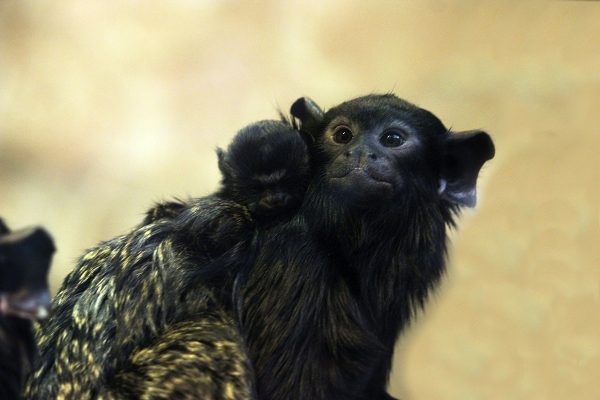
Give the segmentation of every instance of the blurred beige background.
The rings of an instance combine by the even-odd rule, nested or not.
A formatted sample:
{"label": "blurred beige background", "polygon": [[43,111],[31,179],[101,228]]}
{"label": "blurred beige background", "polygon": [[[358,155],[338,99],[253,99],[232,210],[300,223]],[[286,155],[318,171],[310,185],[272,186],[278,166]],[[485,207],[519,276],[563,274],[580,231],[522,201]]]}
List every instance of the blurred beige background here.
{"label": "blurred beige background", "polygon": [[484,128],[494,136],[498,156],[481,172],[479,209],[467,212],[455,236],[448,275],[424,313],[400,340],[390,390],[405,399],[600,399],[600,127],[600,4],[589,2],[524,3],[287,1],[255,2],[181,1],[177,2],[33,1],[0,1],[0,213],[12,227],[41,223],[54,234],[58,247],[51,278],[55,290],[82,250],[131,228],[151,203],[172,196],[203,195],[215,190],[218,180],[214,147],[226,145],[237,129],[254,120],[276,117],[276,106],[286,110],[295,98],[308,94],[325,108],[360,94],[391,91],[432,111],[456,130]]}

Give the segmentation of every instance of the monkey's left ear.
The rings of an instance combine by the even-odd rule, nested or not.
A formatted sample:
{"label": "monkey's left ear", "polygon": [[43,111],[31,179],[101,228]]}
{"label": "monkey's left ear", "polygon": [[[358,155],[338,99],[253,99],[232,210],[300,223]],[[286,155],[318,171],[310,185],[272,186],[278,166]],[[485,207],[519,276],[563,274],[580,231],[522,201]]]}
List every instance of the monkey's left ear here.
{"label": "monkey's left ear", "polygon": [[7,226],[2,218],[0,218],[0,234],[6,234],[10,232],[9,228]]}
{"label": "monkey's left ear", "polygon": [[488,160],[493,158],[495,153],[494,145],[489,135],[482,131],[468,131],[470,132],[454,133],[449,135],[445,140],[443,145],[444,149],[443,162],[440,181],[439,192],[442,197],[451,202],[461,206],[474,207],[476,203],[476,183],[479,172],[483,164]]}
{"label": "monkey's left ear", "polygon": [[290,110],[290,114],[301,122],[301,130],[312,133],[313,128],[317,126],[323,119],[324,113],[322,110],[314,101],[307,97],[302,97],[295,101],[292,105]]}

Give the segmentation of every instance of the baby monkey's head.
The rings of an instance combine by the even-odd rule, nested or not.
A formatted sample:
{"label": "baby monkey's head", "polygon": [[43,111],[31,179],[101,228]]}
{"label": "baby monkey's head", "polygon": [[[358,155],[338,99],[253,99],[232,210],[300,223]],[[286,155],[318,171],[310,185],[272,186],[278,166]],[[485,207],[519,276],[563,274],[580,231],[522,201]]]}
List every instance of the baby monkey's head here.
{"label": "baby monkey's head", "polygon": [[221,193],[226,197],[246,206],[256,219],[275,217],[299,205],[306,189],[309,171],[309,162],[307,146],[300,133],[284,121],[267,120],[254,123],[240,130],[226,150],[217,149],[219,168],[223,176]]}

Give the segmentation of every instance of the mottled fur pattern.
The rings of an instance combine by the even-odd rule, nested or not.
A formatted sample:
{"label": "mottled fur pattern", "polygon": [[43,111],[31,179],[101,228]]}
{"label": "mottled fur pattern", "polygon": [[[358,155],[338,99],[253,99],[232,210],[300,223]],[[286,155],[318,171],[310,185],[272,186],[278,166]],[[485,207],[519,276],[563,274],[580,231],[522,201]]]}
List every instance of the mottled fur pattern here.
{"label": "mottled fur pattern", "polygon": [[[181,323],[192,321],[209,312],[215,318],[231,311],[231,293],[235,272],[245,261],[254,227],[247,210],[237,204],[214,196],[194,200],[173,219],[162,219],[104,243],[84,254],[75,270],[68,275],[54,300],[51,318],[40,326],[38,337],[40,356],[28,383],[26,397],[39,399],[60,398],[76,399],[107,398],[122,398],[122,386],[112,386],[121,379],[131,382],[135,380],[133,367],[149,363],[150,353],[141,349],[160,349],[166,337],[190,338],[190,326]],[[221,317],[218,325],[201,320],[196,329],[208,332],[212,325],[218,337],[228,330],[230,334],[222,339],[225,346],[219,356],[223,366],[238,371],[246,361],[243,342],[233,333],[237,328],[229,318]],[[245,393],[251,392],[252,385],[247,375],[240,374],[229,378],[228,386]],[[188,389],[181,387],[176,390],[199,392],[203,388],[188,381]],[[162,398],[156,393],[147,392],[144,398]],[[165,393],[176,388],[163,387],[160,393]],[[140,378],[147,372],[139,369]],[[163,383],[177,382],[164,378]],[[143,392],[141,388],[129,388],[135,391]],[[157,352],[157,359],[164,356]]]}
{"label": "mottled fur pattern", "polygon": [[251,385],[252,379],[251,369],[243,347],[242,340],[236,324],[226,313],[212,309],[205,314],[198,314],[194,320],[178,323],[168,330],[154,343],[133,353],[128,364],[117,373],[111,385],[120,395],[128,398],[151,399],[197,399],[201,393],[204,399],[234,400],[249,399],[253,396]]}

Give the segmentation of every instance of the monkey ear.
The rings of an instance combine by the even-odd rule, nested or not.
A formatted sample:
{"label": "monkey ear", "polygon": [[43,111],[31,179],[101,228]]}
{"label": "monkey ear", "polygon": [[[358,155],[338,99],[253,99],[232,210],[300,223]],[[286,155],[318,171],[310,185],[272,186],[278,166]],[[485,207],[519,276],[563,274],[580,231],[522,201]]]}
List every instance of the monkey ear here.
{"label": "monkey ear", "polygon": [[451,134],[445,139],[444,146],[443,164],[441,174],[439,190],[441,197],[457,205],[461,206],[474,207],[476,203],[476,183],[479,172],[483,164],[488,160],[493,158],[495,153],[494,145],[489,135],[482,131],[467,131],[469,132],[455,133]]}
{"label": "monkey ear", "polygon": [[7,234],[11,231],[9,229],[2,218],[0,218],[0,235]]}
{"label": "monkey ear", "polygon": [[313,127],[317,125],[322,121],[324,114],[322,110],[314,101],[307,97],[302,97],[295,101],[292,105],[290,109],[290,114],[301,122],[301,128],[308,128]]}
{"label": "monkey ear", "polygon": [[218,166],[224,178],[230,178],[232,174],[231,169],[232,169],[226,159],[226,152],[222,149],[217,147],[216,152],[218,159]]}

